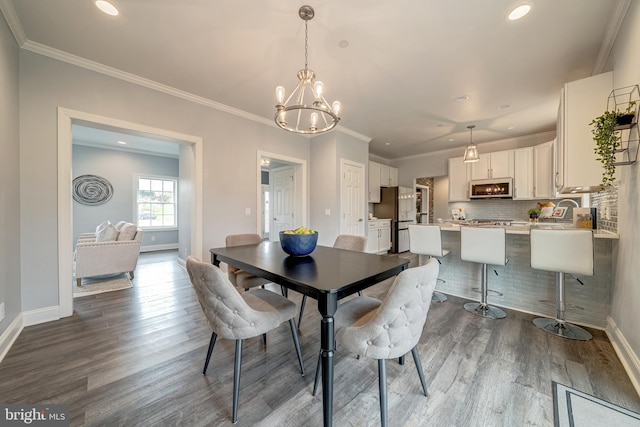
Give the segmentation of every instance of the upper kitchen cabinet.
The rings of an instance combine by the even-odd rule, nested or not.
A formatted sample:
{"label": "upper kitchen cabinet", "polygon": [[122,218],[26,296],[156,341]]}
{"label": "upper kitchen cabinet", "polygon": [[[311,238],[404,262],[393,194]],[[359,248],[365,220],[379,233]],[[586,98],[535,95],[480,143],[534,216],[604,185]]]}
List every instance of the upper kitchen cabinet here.
{"label": "upper kitchen cabinet", "polygon": [[534,173],[533,177],[534,191],[533,197],[537,198],[551,198],[554,196],[553,179],[553,163],[554,141],[550,141],[533,147],[533,153]]}
{"label": "upper kitchen cabinet", "polygon": [[558,112],[555,166],[555,192],[564,194],[573,193],[593,192],[598,191],[602,173],[602,168],[594,152],[594,142],[589,123],[607,109],[606,100],[613,87],[613,76],[612,71],[565,84],[561,92],[560,103]]}
{"label": "upper kitchen cabinet", "polygon": [[528,147],[514,150],[514,165],[515,169],[514,178],[513,200],[521,199],[525,200],[534,198],[534,147]]}
{"label": "upper kitchen cabinet", "polygon": [[478,162],[471,163],[471,180],[495,178],[514,177],[514,150],[507,150],[491,153],[481,154]]}
{"label": "upper kitchen cabinet", "polygon": [[380,187],[393,187],[398,186],[398,169],[386,165],[380,164]]}
{"label": "upper kitchen cabinet", "polygon": [[368,192],[368,203],[380,203],[380,164],[375,162],[370,161],[369,164]]}
{"label": "upper kitchen cabinet", "polygon": [[468,163],[464,163],[464,157],[459,157],[457,158],[452,158],[448,159],[449,194],[449,202],[462,201],[469,201],[468,193],[469,169]]}

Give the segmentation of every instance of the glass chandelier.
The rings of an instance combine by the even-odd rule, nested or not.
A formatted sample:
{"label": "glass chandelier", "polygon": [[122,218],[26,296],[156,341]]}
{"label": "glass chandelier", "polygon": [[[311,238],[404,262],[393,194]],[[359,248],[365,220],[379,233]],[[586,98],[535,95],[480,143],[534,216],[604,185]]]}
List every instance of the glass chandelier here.
{"label": "glass chandelier", "polygon": [[276,87],[276,109],[275,122],[281,128],[295,133],[306,134],[319,134],[330,130],[336,126],[340,119],[339,115],[341,104],[338,100],[329,105],[323,95],[323,82],[315,80],[315,73],[308,68],[308,21],[314,17],[314,11],[311,6],[305,5],[299,8],[299,17],[305,21],[305,65],[303,70],[298,71],[297,75],[299,82],[291,94],[285,99],[285,89],[281,86]]}
{"label": "glass chandelier", "polygon": [[468,163],[475,162],[479,161],[479,155],[476,144],[473,144],[472,137],[472,131],[475,125],[470,125],[466,127],[470,130],[470,144],[465,148],[464,158],[463,162]]}

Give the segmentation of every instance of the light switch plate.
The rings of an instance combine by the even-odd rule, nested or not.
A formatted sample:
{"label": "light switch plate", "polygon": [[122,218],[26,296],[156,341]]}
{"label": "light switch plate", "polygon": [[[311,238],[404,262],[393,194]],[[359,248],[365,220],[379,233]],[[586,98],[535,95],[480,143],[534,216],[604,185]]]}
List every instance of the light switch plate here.
{"label": "light switch plate", "polygon": [[251,214],[251,210],[250,208],[246,208],[245,211],[245,216],[250,216]]}
{"label": "light switch plate", "polygon": [[330,216],[330,209],[325,209],[325,214],[326,216]]}

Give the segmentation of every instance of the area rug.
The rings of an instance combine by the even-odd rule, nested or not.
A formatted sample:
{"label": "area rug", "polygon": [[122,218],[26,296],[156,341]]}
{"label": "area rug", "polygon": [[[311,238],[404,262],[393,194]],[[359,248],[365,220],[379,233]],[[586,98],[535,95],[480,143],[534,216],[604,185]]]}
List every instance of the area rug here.
{"label": "area rug", "polygon": [[595,426],[636,427],[640,426],[640,414],[634,412],[558,383],[554,381],[553,385],[554,407],[554,421],[556,427],[591,427]]}
{"label": "area rug", "polygon": [[129,278],[127,272],[122,274],[89,278],[82,279],[82,286],[78,287],[75,280],[73,282],[73,296],[74,298],[97,294],[114,291],[131,288],[133,286],[131,281]]}

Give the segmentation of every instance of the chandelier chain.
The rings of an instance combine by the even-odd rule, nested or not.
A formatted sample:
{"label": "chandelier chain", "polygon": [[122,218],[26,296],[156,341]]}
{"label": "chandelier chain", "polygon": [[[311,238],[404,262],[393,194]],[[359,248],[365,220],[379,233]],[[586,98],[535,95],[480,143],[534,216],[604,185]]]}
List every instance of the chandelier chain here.
{"label": "chandelier chain", "polygon": [[308,68],[308,22],[309,21],[305,20],[305,70],[309,69]]}

